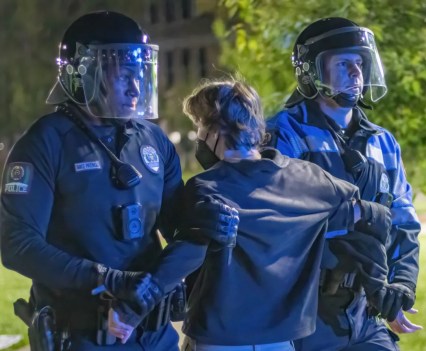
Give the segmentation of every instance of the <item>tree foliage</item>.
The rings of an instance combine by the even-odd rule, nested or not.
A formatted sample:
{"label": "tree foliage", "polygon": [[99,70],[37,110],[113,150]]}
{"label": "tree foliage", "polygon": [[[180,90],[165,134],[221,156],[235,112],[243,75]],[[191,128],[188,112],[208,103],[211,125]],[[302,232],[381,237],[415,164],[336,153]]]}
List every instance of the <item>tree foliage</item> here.
{"label": "tree foliage", "polygon": [[221,0],[222,13],[215,24],[215,31],[222,42],[222,63],[230,69],[239,71],[257,88],[263,100],[266,112],[271,114],[277,111],[286,97],[294,90],[296,83],[290,58],[294,41],[301,30],[316,19],[335,16],[346,17],[363,26],[370,28],[375,33],[376,41],[385,68],[388,94],[374,106],[374,111],[367,111],[370,120],[387,128],[393,133],[401,145],[404,159],[409,176],[414,185],[426,189],[426,179],[423,175],[426,169],[426,128],[422,128],[426,122],[426,2],[422,0],[407,0],[403,1],[385,0],[307,0],[296,2],[292,0]]}

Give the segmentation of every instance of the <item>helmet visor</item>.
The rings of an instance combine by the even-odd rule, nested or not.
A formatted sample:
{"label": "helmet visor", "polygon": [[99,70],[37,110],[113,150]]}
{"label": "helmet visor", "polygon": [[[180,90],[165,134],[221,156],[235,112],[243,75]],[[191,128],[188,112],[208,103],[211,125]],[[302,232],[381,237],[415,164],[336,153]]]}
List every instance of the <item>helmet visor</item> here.
{"label": "helmet visor", "polygon": [[384,75],[384,71],[374,39],[373,33],[368,28],[351,27],[347,27],[331,31],[320,36],[310,40],[312,45],[326,44],[330,42],[329,49],[320,52],[317,56],[315,62],[317,77],[312,77],[319,92],[332,97],[342,93],[350,95],[363,95],[368,98],[373,102],[377,101],[385,95],[387,91]]}
{"label": "helmet visor", "polygon": [[92,115],[101,118],[150,119],[158,118],[158,101],[157,68],[158,46],[146,44],[109,44],[107,45],[91,45],[78,48],[79,52],[83,52],[78,69],[81,79],[81,83],[87,108]]}

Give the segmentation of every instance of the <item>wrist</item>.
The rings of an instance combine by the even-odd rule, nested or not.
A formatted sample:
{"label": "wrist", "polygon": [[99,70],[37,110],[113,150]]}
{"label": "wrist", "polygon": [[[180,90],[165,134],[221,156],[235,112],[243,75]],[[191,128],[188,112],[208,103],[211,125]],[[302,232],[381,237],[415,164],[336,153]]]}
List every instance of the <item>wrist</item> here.
{"label": "wrist", "polygon": [[354,223],[358,222],[361,218],[361,207],[359,203],[359,200],[355,200],[355,198],[352,203],[353,207],[354,219]]}
{"label": "wrist", "polygon": [[95,263],[94,266],[95,275],[93,287],[92,292],[91,290],[92,295],[96,295],[106,291],[105,280],[105,278],[109,269],[109,268],[104,265],[99,263]]}

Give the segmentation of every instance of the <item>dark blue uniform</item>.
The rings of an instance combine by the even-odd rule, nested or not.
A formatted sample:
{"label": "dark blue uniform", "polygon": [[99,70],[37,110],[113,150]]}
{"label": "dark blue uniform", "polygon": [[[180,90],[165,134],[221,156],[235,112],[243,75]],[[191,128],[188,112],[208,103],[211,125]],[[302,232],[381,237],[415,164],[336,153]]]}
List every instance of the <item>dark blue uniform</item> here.
{"label": "dark blue uniform", "polygon": [[[353,223],[352,198],[358,197],[358,189],[349,183],[334,178],[314,164],[284,157],[275,149],[262,151],[262,160],[242,160],[236,163],[221,161],[211,168],[189,180],[185,187],[185,224],[176,237],[185,241],[177,241],[167,247],[160,265],[152,273],[167,292],[184,276],[203,264],[189,298],[188,310],[183,329],[188,336],[200,343],[218,345],[248,345],[277,343],[313,334],[317,309],[319,269],[325,237],[345,237]],[[198,205],[208,198],[213,198],[237,209],[240,217],[236,245],[232,253],[232,261],[228,261],[229,248],[224,248],[214,236],[198,224],[200,215],[196,210]]]}
{"label": "dark blue uniform", "polygon": [[[72,331],[79,330],[88,337],[83,340],[73,340],[74,349],[87,349],[91,347],[96,333],[97,313],[100,298],[91,296],[90,292],[97,284],[97,273],[94,267],[96,262],[115,269],[141,271],[148,269],[162,249],[155,232],[158,227],[166,238],[171,239],[176,222],[175,206],[182,187],[180,163],[174,147],[158,126],[146,121],[137,122],[131,121],[120,127],[107,123],[92,127],[101,140],[124,162],[130,163],[140,171],[142,178],[138,186],[125,190],[116,188],[111,181],[111,160],[103,149],[89,139],[79,127],[61,112],[55,112],[40,119],[23,135],[13,148],[8,158],[3,176],[1,203],[1,252],[4,265],[32,279],[33,283],[31,294],[32,301],[38,308],[49,304],[56,310],[59,325],[70,328],[74,339],[78,333]],[[124,239],[120,219],[120,207],[138,203],[142,206],[142,239]],[[156,333],[144,333],[141,344],[151,344],[150,350],[170,350],[176,348],[177,334],[169,325]],[[116,348],[124,347],[118,341]]]}
{"label": "dark blue uniform", "polygon": [[[414,289],[418,274],[418,261],[419,245],[417,237],[420,231],[420,225],[412,203],[412,190],[406,179],[398,143],[388,131],[369,122],[361,110],[354,107],[352,121],[345,132],[334,121],[323,114],[315,101],[305,101],[293,107],[282,111],[268,121],[268,127],[272,137],[270,143],[283,153],[291,157],[304,159],[315,163],[335,176],[360,186],[361,197],[366,200],[375,200],[377,193],[390,192],[393,196],[391,207],[393,218],[393,225],[387,245],[387,252],[389,272],[388,282],[402,282]],[[382,321],[367,316],[365,294],[354,288],[352,282],[339,289],[335,297],[320,296],[316,333],[311,336],[297,342],[295,347],[299,350],[394,350],[398,348],[394,341],[397,337],[387,330]],[[368,167],[358,180],[348,169],[343,158],[346,145],[357,144],[353,139],[361,134],[368,135],[364,150],[360,150],[368,159]],[[322,264],[323,268],[332,268],[335,263],[335,259],[326,246]]]}

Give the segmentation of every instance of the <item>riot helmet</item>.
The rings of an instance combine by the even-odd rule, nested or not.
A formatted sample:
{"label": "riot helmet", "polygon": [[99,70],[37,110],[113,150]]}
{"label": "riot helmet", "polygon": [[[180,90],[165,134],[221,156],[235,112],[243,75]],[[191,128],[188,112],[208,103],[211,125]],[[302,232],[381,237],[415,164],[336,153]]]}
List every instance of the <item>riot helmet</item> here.
{"label": "riot helmet", "polygon": [[[345,18],[333,17],[318,20],[307,27],[300,33],[293,48],[292,61],[298,85],[296,90],[286,103],[287,107],[293,105],[304,99],[312,99],[319,95],[334,99],[339,105],[347,107],[361,103],[364,96],[369,92],[369,98],[372,102],[376,102],[386,94],[387,89],[384,77],[384,71],[375,42],[373,32],[367,28],[360,27],[355,23]],[[356,64],[362,76],[358,83],[359,87],[349,86],[335,87],[330,81],[326,67],[329,59],[335,57],[346,57],[344,55],[357,58]]]}
{"label": "riot helmet", "polygon": [[134,20],[122,14],[110,11],[100,11],[84,15],[73,22],[65,32],[59,47],[59,55],[57,62],[59,69],[58,80],[50,93],[46,102],[52,104],[58,104],[68,99],[85,108],[94,116],[102,118],[134,118],[151,119],[158,118],[158,102],[157,69],[158,46],[151,44],[148,34],[142,30]]}

